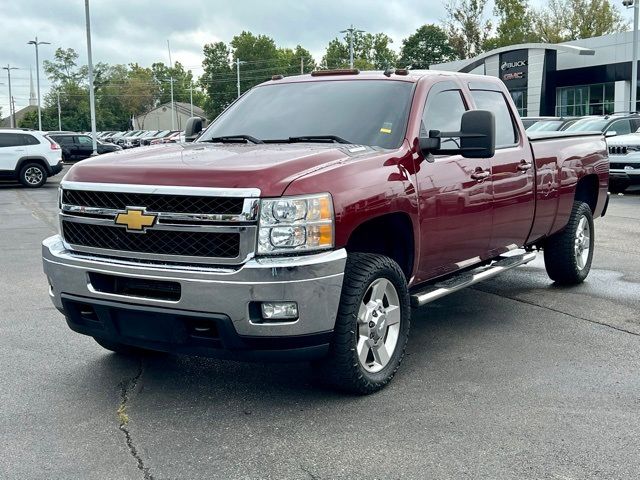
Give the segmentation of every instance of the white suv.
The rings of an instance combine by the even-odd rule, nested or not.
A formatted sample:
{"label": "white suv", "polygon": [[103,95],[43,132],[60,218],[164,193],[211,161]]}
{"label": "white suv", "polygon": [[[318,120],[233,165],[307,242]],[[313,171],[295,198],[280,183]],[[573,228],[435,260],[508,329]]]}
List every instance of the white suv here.
{"label": "white suv", "polygon": [[25,187],[36,188],[44,185],[48,177],[58,174],[62,171],[62,154],[60,146],[41,132],[28,130],[12,129],[0,129],[0,179],[11,179],[20,181]]}

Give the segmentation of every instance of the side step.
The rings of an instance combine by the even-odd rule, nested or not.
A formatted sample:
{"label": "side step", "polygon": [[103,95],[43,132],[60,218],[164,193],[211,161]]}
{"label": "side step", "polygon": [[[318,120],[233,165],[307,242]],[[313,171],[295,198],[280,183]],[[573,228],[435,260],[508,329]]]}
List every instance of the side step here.
{"label": "side step", "polygon": [[422,290],[416,292],[411,295],[411,303],[412,307],[419,307],[479,282],[496,276],[499,274],[511,269],[528,263],[534,260],[537,256],[537,252],[527,252],[522,254],[499,257],[489,265],[455,275],[443,281],[426,287]]}

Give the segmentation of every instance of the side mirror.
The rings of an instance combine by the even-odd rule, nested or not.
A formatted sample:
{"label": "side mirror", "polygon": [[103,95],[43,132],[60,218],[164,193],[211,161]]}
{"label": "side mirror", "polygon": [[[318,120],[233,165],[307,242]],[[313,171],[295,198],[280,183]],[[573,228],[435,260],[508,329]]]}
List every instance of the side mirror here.
{"label": "side mirror", "polygon": [[[464,113],[461,122],[461,130],[457,132],[441,132],[437,130],[431,130],[428,137],[420,139],[420,147],[425,156],[429,154],[440,155],[461,155],[466,158],[492,158],[495,154],[495,140],[496,136],[495,117],[492,112],[483,110],[472,110]],[[444,149],[443,144],[450,144]],[[455,147],[450,149],[449,145]]]}
{"label": "side mirror", "polygon": [[192,117],[188,119],[185,128],[185,142],[193,142],[199,135],[203,129],[203,123],[202,118],[198,117]]}
{"label": "side mirror", "polygon": [[609,130],[609,131],[606,132],[605,135],[606,138],[617,136],[617,133],[618,132]]}

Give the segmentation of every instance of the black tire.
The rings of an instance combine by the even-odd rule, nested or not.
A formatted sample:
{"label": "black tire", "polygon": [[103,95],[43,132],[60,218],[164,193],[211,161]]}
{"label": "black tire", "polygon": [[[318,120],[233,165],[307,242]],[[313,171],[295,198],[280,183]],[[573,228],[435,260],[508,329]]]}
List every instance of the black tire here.
{"label": "black tire", "polygon": [[[548,276],[558,284],[571,285],[582,283],[588,275],[592,264],[594,245],[594,224],[591,210],[587,203],[575,201],[568,224],[561,230],[547,239],[544,246],[544,254],[545,266]],[[584,224],[583,219],[588,227],[588,241],[580,239],[578,229],[583,230]],[[583,255],[584,249],[588,245],[587,255]],[[578,249],[577,240],[581,243],[582,249]]]}
{"label": "black tire", "polygon": [[96,342],[101,346],[106,349],[121,355],[130,356],[147,355],[152,354],[157,352],[150,350],[124,344],[107,340],[101,338],[93,337]]}
{"label": "black tire", "polygon": [[34,163],[28,163],[22,166],[19,173],[19,180],[22,185],[29,188],[38,188],[44,185],[46,182],[48,174],[44,166],[38,163],[32,162]]}
{"label": "black tire", "polygon": [[609,192],[614,194],[623,193],[630,186],[629,182],[623,181],[616,181],[610,180],[609,185]]}
{"label": "black tire", "polygon": [[[404,356],[410,325],[411,312],[407,282],[401,269],[395,261],[383,255],[359,253],[350,253],[347,260],[340,302],[333,336],[328,357],[314,364],[322,382],[340,390],[361,395],[374,393],[387,385],[395,374]],[[373,292],[371,288],[374,283],[386,280],[394,287],[396,296],[393,301],[398,303],[399,317],[399,328],[395,329],[393,335],[398,337],[393,352],[388,358],[388,362],[381,370],[374,372],[366,370],[371,365],[363,366],[358,354],[359,339],[363,341],[362,330],[371,327],[371,322],[358,322],[358,311],[367,294],[371,304]],[[386,326],[386,314],[379,313],[377,318],[385,318],[381,325],[385,330],[382,337],[378,336],[376,341],[386,343],[391,333],[391,319]],[[387,305],[391,304],[391,298],[385,294]],[[373,358],[373,347],[368,354]]]}

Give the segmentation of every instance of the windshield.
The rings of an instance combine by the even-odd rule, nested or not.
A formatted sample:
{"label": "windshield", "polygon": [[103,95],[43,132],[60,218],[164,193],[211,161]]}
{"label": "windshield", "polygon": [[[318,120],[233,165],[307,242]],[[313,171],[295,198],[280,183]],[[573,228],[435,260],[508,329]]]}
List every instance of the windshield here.
{"label": "windshield", "polygon": [[528,128],[526,129],[530,132],[535,131],[558,131],[563,124],[563,121],[542,121],[536,123]]}
{"label": "windshield", "polygon": [[197,142],[205,142],[213,138],[240,136],[249,136],[264,141],[289,141],[289,137],[331,136],[346,140],[350,143],[388,148],[398,148],[403,139],[413,90],[413,83],[401,81],[377,80],[322,81],[278,84],[258,87],[246,93],[242,98],[219,117],[201,137]]}
{"label": "windshield", "polygon": [[581,120],[566,128],[566,131],[603,131],[609,123],[609,119],[585,119]]}

